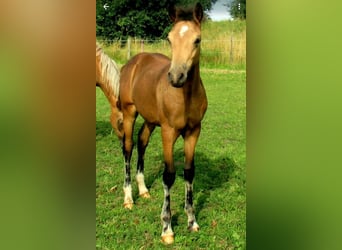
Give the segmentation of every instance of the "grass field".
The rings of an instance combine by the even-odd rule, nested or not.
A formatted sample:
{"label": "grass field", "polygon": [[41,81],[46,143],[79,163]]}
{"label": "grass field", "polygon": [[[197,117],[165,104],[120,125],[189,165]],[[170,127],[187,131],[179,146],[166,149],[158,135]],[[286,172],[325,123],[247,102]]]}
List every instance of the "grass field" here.
{"label": "grass field", "polygon": [[[183,152],[183,141],[180,137],[176,143],[174,152],[177,171],[176,180],[171,191],[171,201],[172,223],[175,234],[175,243],[170,246],[165,246],[160,242],[161,226],[160,216],[163,199],[162,177],[163,165],[163,159],[161,143],[160,128],[155,129],[145,155],[145,179],[152,198],[147,200],[139,197],[136,182],[133,178],[133,196],[135,203],[132,211],[128,211],[123,208],[123,194],[124,166],[122,152],[120,144],[112,130],[109,120],[110,112],[109,105],[100,89],[96,88],[96,243],[96,249],[246,249],[246,242],[246,99],[246,71],[238,71],[216,70],[201,68],[201,74],[207,93],[209,104],[207,112],[202,124],[202,131],[197,145],[195,158],[196,170],[194,186],[194,201],[197,221],[201,228],[198,233],[191,233],[187,231],[187,218],[184,212]],[[137,152],[135,148],[132,159],[132,177],[134,177]],[[135,141],[139,129],[142,124],[142,119],[138,117],[135,128]]]}

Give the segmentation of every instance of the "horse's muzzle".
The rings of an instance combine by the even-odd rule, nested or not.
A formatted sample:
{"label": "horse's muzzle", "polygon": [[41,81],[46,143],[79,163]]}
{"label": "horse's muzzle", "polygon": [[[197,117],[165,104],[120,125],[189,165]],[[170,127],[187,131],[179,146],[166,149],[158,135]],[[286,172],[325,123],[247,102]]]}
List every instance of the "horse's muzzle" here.
{"label": "horse's muzzle", "polygon": [[183,86],[186,81],[187,77],[187,73],[183,71],[171,70],[168,73],[168,79],[172,86],[178,88]]}

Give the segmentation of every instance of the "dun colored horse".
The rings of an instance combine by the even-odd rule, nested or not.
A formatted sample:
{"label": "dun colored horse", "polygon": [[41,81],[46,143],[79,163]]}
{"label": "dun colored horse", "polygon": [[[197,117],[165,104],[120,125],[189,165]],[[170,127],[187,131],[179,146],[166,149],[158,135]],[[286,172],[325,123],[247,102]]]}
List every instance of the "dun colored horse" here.
{"label": "dun colored horse", "polygon": [[144,182],[144,154],[151,134],[156,126],[160,126],[161,130],[165,167],[163,174],[164,200],[161,215],[162,225],[162,241],[167,244],[173,243],[174,235],[171,225],[170,190],[175,180],[175,170],[173,155],[173,148],[176,140],[181,134],[184,140],[185,165],[184,169],[185,191],[185,208],[188,218],[188,230],[193,231],[198,231],[199,227],[196,221],[193,206],[193,182],[195,170],[194,159],[195,148],[201,129],[201,123],[207,108],[207,97],[200,76],[199,60],[200,56],[201,30],[201,22],[203,15],[202,6],[198,3],[193,10],[182,10],[173,6],[169,10],[169,15],[174,24],[168,36],[172,52],[172,59],[158,53],[141,53],[133,57],[121,70],[119,106],[123,114],[123,151],[125,163],[124,204],[126,208],[131,209],[133,205],[130,170],[133,145],[133,128],[138,113],[144,118],[144,123],[139,133],[138,144],[137,180],[140,196],[148,198],[150,196]]}
{"label": "dun colored horse", "polygon": [[96,86],[100,87],[104,93],[111,106],[111,116],[110,120],[113,128],[118,137],[122,139],[123,135],[122,128],[122,114],[117,106],[118,96],[119,96],[120,72],[118,67],[114,61],[107,55],[103,51],[101,47],[96,43]]}

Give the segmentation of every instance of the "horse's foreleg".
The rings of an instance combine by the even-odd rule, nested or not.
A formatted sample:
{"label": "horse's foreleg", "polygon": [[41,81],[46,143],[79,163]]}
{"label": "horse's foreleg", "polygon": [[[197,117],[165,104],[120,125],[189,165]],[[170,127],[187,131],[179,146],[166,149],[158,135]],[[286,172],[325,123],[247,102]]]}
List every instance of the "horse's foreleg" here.
{"label": "horse's foreleg", "polygon": [[179,134],[171,128],[166,128],[162,127],[162,135],[163,149],[164,155],[165,167],[163,175],[164,200],[161,214],[161,218],[163,226],[162,231],[161,238],[162,236],[162,241],[166,244],[170,244],[174,242],[174,234],[171,225],[171,220],[170,197],[170,190],[175,180],[175,169],[173,159],[173,147],[176,140]]}
{"label": "horse's foreleg", "polygon": [[196,221],[193,205],[193,181],[195,173],[194,156],[195,148],[200,132],[200,126],[196,127],[196,128],[186,131],[184,137],[184,141],[185,163],[184,173],[185,187],[185,205],[184,209],[187,214],[188,218],[188,229],[191,231],[199,231],[199,226]]}
{"label": "horse's foreleg", "polygon": [[134,111],[132,117],[132,113],[130,113],[124,114],[124,120],[123,127],[124,131],[123,142],[123,152],[125,164],[125,173],[124,188],[123,186],[124,192],[124,207],[130,209],[132,209],[133,205],[132,190],[131,184],[130,167],[130,163],[132,154],[133,146],[133,127],[135,122],[135,118],[136,118]]}
{"label": "horse's foreleg", "polygon": [[139,191],[139,195],[144,198],[149,198],[150,196],[147,188],[146,187],[144,179],[144,157],[145,151],[149,141],[150,136],[153,131],[155,127],[155,125],[151,124],[149,124],[145,122],[141,128],[139,132],[138,147],[138,157],[137,170],[136,179],[138,186]]}

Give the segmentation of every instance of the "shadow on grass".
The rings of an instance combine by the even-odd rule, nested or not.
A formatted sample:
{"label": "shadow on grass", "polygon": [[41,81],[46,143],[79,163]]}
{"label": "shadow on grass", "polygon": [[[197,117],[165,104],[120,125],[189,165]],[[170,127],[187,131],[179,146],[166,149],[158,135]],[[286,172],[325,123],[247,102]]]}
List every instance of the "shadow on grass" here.
{"label": "shadow on grass", "polygon": [[[228,182],[236,166],[235,162],[227,156],[220,155],[209,157],[204,153],[200,151],[197,151],[195,157],[194,199],[196,200],[195,209],[196,217],[205,206],[213,190],[220,188],[223,184]],[[148,188],[150,188],[156,180],[161,182],[164,169],[164,162],[161,160],[159,167],[157,167],[147,175],[145,175],[145,181]],[[184,154],[182,149],[174,151],[174,158],[177,178],[183,179],[184,159]],[[178,214],[173,214],[172,219],[173,223],[177,223]],[[162,159],[162,151],[161,151],[158,159]],[[184,204],[180,205],[184,207]]]}
{"label": "shadow on grass", "polygon": [[[231,175],[236,167],[235,162],[227,156],[213,155],[210,157],[201,151],[197,151],[195,155],[195,168],[194,191],[194,197],[196,201],[195,209],[196,217],[204,207],[212,191],[221,187],[224,183],[228,182]],[[182,150],[179,150],[174,153],[175,161],[181,162],[184,158],[184,154]],[[177,164],[177,175],[183,179],[183,170],[184,164]]]}

